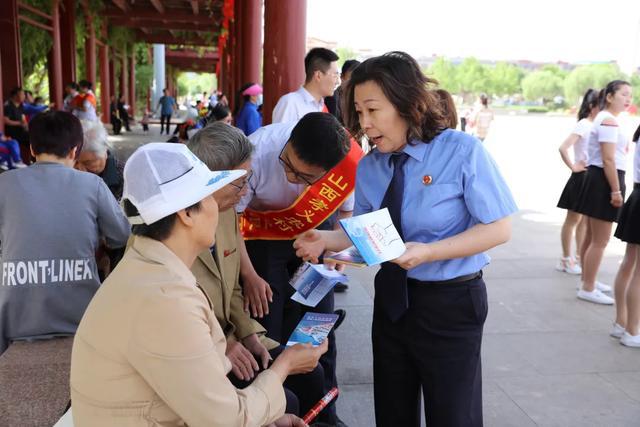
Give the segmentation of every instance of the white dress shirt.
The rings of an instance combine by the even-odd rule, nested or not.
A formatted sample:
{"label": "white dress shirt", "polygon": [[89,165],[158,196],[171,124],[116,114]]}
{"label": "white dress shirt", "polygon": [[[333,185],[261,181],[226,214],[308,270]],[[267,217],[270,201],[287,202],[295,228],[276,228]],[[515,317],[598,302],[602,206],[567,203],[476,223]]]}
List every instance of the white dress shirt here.
{"label": "white dress shirt", "polygon": [[[258,211],[278,210],[288,208],[299,196],[305,189],[307,185],[299,184],[293,184],[288,181],[283,167],[278,158],[290,138],[291,132],[297,123],[279,123],[266,126],[259,129],[248,137],[255,148],[252,158],[252,165],[253,175],[250,180],[248,192],[236,207],[237,212],[242,212],[246,207]],[[345,201],[339,210],[348,212],[353,210],[354,201],[352,193]]]}
{"label": "white dress shirt", "polygon": [[272,123],[282,123],[297,122],[305,115],[311,112],[322,112],[324,108],[324,101],[322,98],[318,102],[302,85],[297,91],[286,94],[281,97],[273,110],[272,119]]}

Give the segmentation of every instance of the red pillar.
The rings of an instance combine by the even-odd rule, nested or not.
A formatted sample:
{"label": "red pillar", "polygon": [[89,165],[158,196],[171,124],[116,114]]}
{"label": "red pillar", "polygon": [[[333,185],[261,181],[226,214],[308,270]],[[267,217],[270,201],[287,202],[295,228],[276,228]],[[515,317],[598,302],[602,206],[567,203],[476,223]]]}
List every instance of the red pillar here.
{"label": "red pillar", "polygon": [[304,81],[304,65],[306,30],[306,20],[307,0],[265,0],[265,26],[264,33],[270,36],[265,38],[264,51],[264,108],[263,112],[264,124],[270,124],[273,109],[279,98],[286,93],[297,89]]}
{"label": "red pillar", "polygon": [[241,15],[244,5],[239,1],[234,2],[234,12],[232,47],[233,45],[232,56],[233,89],[230,100],[232,111],[237,107],[236,103],[239,102],[238,95],[239,90],[243,83],[241,70],[242,62],[242,29],[243,23],[241,19]]}
{"label": "red pillar", "polygon": [[[3,108],[4,103],[3,92],[1,88],[0,89],[0,118],[5,116],[4,115]],[[2,56],[0,53],[0,81],[2,81],[2,62],[1,60]],[[4,132],[4,120],[0,120],[0,132]]]}
{"label": "red pillar", "polygon": [[95,85],[96,81],[96,41],[95,28],[92,17],[88,10],[85,10],[87,34],[87,38],[85,40],[85,52],[86,74],[85,79],[89,81]]}
{"label": "red pillar", "polygon": [[60,12],[60,28],[61,48],[62,80],[64,85],[76,80],[76,43],[75,22],[76,18],[75,11],[75,0],[63,0],[62,6]]}
{"label": "red pillar", "polygon": [[128,97],[128,73],[127,56],[124,52],[121,57],[120,78],[120,89],[116,96],[124,95],[124,102],[127,103],[129,102]]}
{"label": "red pillar", "polygon": [[109,58],[108,62],[109,66],[109,86],[110,90],[109,93],[109,97],[114,94],[117,98],[117,92],[115,72],[115,62],[116,54],[113,49],[109,49]]}
{"label": "red pillar", "polygon": [[129,101],[130,109],[129,114],[133,117],[135,117],[136,101],[135,71],[135,53],[133,45],[132,47],[132,52],[129,61]]}
{"label": "red pillar", "polygon": [[0,54],[2,57],[2,88],[3,96],[8,96],[11,89],[17,86],[22,86],[22,78],[21,55],[19,25],[17,0],[2,0],[2,13],[0,13]]}
{"label": "red pillar", "polygon": [[63,104],[62,61],[61,56],[60,12],[60,0],[52,0],[51,4],[52,8],[51,14],[52,18],[52,25],[53,29],[52,36],[51,61],[48,65],[50,69],[50,79],[49,83],[50,93],[50,102],[55,103],[56,108],[60,108]]}
{"label": "red pillar", "polygon": [[241,62],[241,85],[250,82],[260,83],[260,76],[262,36],[262,0],[244,0],[241,10],[240,21],[241,30],[240,42],[241,46],[240,50],[242,55]]}
{"label": "red pillar", "polygon": [[101,92],[100,96],[101,100],[102,118],[103,123],[108,123],[110,120],[109,114],[110,96],[111,91],[110,87],[109,64],[109,47],[106,45],[101,45],[99,49],[100,59],[100,72]]}

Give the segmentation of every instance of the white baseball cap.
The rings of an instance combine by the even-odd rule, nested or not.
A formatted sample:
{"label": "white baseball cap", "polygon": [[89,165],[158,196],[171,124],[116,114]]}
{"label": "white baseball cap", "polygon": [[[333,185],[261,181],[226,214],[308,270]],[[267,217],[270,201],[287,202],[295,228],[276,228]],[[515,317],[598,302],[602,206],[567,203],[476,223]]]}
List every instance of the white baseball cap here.
{"label": "white baseball cap", "polygon": [[135,151],[125,164],[124,177],[123,200],[127,199],[137,208],[139,216],[130,217],[129,221],[133,224],[145,224],[150,225],[163,218],[195,204],[224,186],[246,174],[246,170],[212,171],[183,144],[177,143],[148,143]]}

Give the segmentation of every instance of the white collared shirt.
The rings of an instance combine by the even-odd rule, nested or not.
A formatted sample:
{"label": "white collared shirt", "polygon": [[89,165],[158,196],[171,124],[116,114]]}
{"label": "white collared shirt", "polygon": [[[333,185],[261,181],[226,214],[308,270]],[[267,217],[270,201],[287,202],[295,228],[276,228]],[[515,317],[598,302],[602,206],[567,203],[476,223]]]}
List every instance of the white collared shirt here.
{"label": "white collared shirt", "polygon": [[[266,126],[259,129],[248,137],[255,148],[252,158],[252,165],[253,175],[250,180],[248,192],[236,207],[237,212],[242,212],[246,207],[258,211],[278,210],[290,207],[305,189],[307,185],[299,184],[293,184],[288,181],[284,169],[279,160],[280,153],[290,138],[291,132],[297,123],[279,123]],[[354,200],[353,193],[343,204],[340,208],[341,211],[349,212],[353,210]]]}
{"label": "white collared shirt", "polygon": [[281,97],[273,110],[272,119],[272,123],[282,123],[297,122],[305,115],[311,112],[322,112],[324,108],[324,101],[322,98],[318,102],[302,85],[297,91],[286,94]]}

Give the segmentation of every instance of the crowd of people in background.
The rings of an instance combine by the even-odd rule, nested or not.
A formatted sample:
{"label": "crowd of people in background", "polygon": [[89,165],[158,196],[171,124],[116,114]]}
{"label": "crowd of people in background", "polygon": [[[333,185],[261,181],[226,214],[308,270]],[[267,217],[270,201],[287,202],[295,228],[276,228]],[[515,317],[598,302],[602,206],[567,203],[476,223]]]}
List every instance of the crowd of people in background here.
{"label": "crowd of people in background", "polygon": [[[92,82],[69,83],[60,111],[19,87],[12,90],[4,109],[5,134],[0,134],[0,167],[18,170],[0,174],[0,233],[2,269],[0,288],[0,354],[14,342],[75,335],[71,372],[72,409],[76,426],[129,425],[233,425],[305,426],[300,418],[339,383],[336,373],[338,347],[334,334],[348,313],[334,307],[334,294],[349,288],[339,283],[312,309],[294,301],[290,280],[303,262],[322,262],[326,251],[342,251],[351,245],[338,221],[386,208],[407,249],[399,258],[383,263],[376,277],[372,328],[375,418],[378,426],[420,426],[420,394],[424,396],[427,426],[482,426],[481,346],[489,302],[482,269],[489,263],[488,250],[509,240],[516,204],[504,179],[484,144],[494,117],[488,96],[481,94],[474,108],[458,114],[453,96],[423,74],[414,58],[403,52],[391,52],[361,62],[349,58],[339,70],[336,52],[315,47],[304,57],[305,79],[297,90],[281,96],[272,113],[271,124],[263,125],[261,84],[249,81],[238,90],[232,112],[226,95],[216,91],[186,105],[186,115],[171,121],[181,107],[166,88],[153,109],[146,109],[140,120],[145,133],[155,115],[168,142],[143,144],[125,163],[116,157],[105,126],[98,120]],[[611,335],[629,347],[640,347],[640,162],[640,150],[634,149],[635,188],[625,204],[625,169],[630,143],[617,118],[631,103],[631,85],[613,80],[604,89],[585,92],[576,126],[559,150],[571,174],[557,206],[568,211],[562,230],[562,255],[556,269],[581,277],[576,297],[596,304],[617,304]],[[338,321],[321,347],[287,346],[287,339],[304,314],[309,311],[337,315]],[[613,288],[598,281],[596,276],[615,221],[615,236],[628,244]],[[110,98],[109,117],[113,135],[131,131],[133,112],[123,96]],[[332,400],[313,424],[319,427],[345,427]],[[342,271],[345,265],[325,264]]]}

